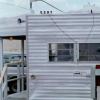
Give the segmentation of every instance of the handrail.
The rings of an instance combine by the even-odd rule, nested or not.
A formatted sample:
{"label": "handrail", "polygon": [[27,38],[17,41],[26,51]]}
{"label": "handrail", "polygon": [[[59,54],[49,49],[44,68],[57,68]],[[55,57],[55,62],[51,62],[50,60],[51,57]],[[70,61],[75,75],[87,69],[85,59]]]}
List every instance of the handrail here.
{"label": "handrail", "polygon": [[22,64],[22,61],[16,61],[12,62],[6,64],[8,65],[15,64]]}
{"label": "handrail", "polygon": [[4,66],[2,72],[0,74],[0,84],[1,84],[6,71],[7,70],[7,66],[11,64],[21,64],[23,62],[21,61],[17,61],[19,62],[8,63]]}
{"label": "handrail", "polygon": [[4,77],[7,70],[7,66],[4,66],[0,76],[0,85],[1,85]]}
{"label": "handrail", "polygon": [[0,89],[1,87],[0,92],[0,97],[1,99],[0,100],[7,100],[7,66],[4,66],[0,74]]}
{"label": "handrail", "polygon": [[[23,64],[23,61],[15,61],[13,62],[7,63],[8,69],[9,71],[10,64],[12,68],[13,66],[12,67],[13,63],[15,65],[16,63],[17,66],[15,67],[19,69],[15,70],[17,71],[17,78],[15,78],[7,80],[7,82],[10,82],[18,80],[17,81],[17,92],[19,92],[25,89],[23,87],[24,85],[24,78],[26,77],[25,74],[21,73],[22,72],[20,67],[22,66],[23,68],[25,67],[21,64]],[[22,83],[23,85],[21,85]],[[20,83],[21,81],[21,84]],[[22,87],[21,88],[21,86],[22,86]]]}
{"label": "handrail", "polygon": [[20,76],[20,78],[16,78],[8,80],[7,82],[15,81],[23,78],[26,78],[26,76]]}

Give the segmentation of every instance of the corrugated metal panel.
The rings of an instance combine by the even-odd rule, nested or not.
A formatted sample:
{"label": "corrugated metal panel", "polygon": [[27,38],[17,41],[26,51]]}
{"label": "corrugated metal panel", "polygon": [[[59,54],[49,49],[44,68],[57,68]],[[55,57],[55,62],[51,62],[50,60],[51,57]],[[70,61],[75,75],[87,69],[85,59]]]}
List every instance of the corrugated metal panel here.
{"label": "corrugated metal panel", "polygon": [[[92,98],[91,85],[91,80],[92,76],[91,71],[91,66],[84,66],[80,67],[79,65],[75,64],[72,65],[74,66],[68,66],[72,63],[69,63],[69,65],[65,63],[66,64],[63,63],[64,66],[60,66],[59,62],[57,67],[54,63],[50,63],[48,59],[48,43],[65,43],[78,41],[79,42],[85,42],[87,37],[91,30],[93,22],[93,16],[90,14],[73,14],[71,15],[51,15],[53,16],[47,15],[33,15],[35,16],[30,15],[27,17],[28,35],[28,45],[29,73],[29,90],[30,100],[68,100],[78,98],[77,100],[81,100],[82,98],[86,100],[86,98]],[[100,14],[94,14],[94,24],[93,29],[91,33],[92,35],[88,38],[92,38],[88,40],[96,43],[95,39],[96,40],[100,42],[99,38],[100,38],[99,32],[100,30],[100,24],[96,21],[100,21]],[[31,75],[35,75],[37,79],[32,80],[30,77]],[[57,27],[58,25],[61,29],[61,30]],[[79,71],[79,75],[75,75],[78,73]],[[43,66],[45,63],[45,67]],[[63,32],[61,32],[62,29]]]}
{"label": "corrugated metal panel", "polygon": [[[29,55],[34,54],[31,56],[29,56],[29,59],[32,59],[33,56],[33,60],[30,60],[30,63],[36,63],[40,62],[47,63],[48,61],[48,43],[55,42],[61,43],[70,41],[71,42],[79,41],[80,42],[85,42],[88,37],[88,35],[91,34],[89,37],[91,41],[92,38],[92,42],[94,39],[94,41],[98,39],[97,43],[99,40],[100,42],[100,36],[99,34],[100,30],[100,26],[97,20],[100,19],[100,14],[94,14],[94,26],[92,32],[90,33],[93,21],[93,15],[91,14],[74,14],[70,15],[56,15],[58,16],[52,15],[53,16],[47,15],[39,15],[35,16],[29,15],[28,18],[28,39],[29,51]],[[53,19],[56,23],[65,33],[62,33],[59,29],[55,24],[53,21]],[[74,23],[74,28],[73,26]],[[96,23],[95,21],[96,19]],[[41,22],[42,20],[42,24]],[[87,25],[88,23],[88,27]]]}
{"label": "corrugated metal panel", "polygon": [[[29,76],[34,75],[37,77],[33,80],[30,78],[29,87],[30,96],[30,100],[49,100],[47,99],[52,100],[68,100],[68,98],[73,98],[73,100],[76,98],[79,100],[81,100],[78,98],[91,98],[91,67],[86,67],[82,66],[84,67],[66,66],[65,67],[63,66],[58,67],[52,66],[48,66],[50,67],[46,66],[45,69],[43,66],[43,69],[39,67],[42,67],[40,66],[36,66],[36,67],[29,75]],[[76,74],[79,73],[81,74]],[[33,67],[34,69],[34,66]]]}

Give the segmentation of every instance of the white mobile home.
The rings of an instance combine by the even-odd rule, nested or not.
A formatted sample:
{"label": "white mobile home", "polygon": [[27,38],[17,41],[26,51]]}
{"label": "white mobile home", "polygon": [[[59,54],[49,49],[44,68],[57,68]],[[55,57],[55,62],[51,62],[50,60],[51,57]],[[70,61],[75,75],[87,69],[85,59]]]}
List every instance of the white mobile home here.
{"label": "white mobile home", "polygon": [[[100,33],[99,35],[100,29],[100,14],[91,12],[91,13],[81,14],[77,14],[77,13],[73,14],[55,15],[27,15],[26,18],[25,22],[26,24],[24,28],[24,35],[17,35],[17,34],[13,36],[13,32],[12,35],[6,34],[8,35],[4,37],[2,33],[1,38],[9,38],[10,36],[15,37],[20,37],[20,40],[23,36],[25,40],[25,36],[26,37],[27,43],[27,69],[28,67],[27,76],[27,81],[28,79],[27,85],[28,95],[29,95],[27,99],[32,100],[93,100],[96,98],[95,93],[95,68],[97,64],[99,69],[100,57]],[[18,27],[20,27],[20,23]],[[19,28],[15,31],[19,30]],[[12,28],[13,30],[13,25]]]}
{"label": "white mobile home", "polygon": [[28,56],[29,76],[29,96],[30,100],[69,100],[73,98],[78,100],[85,99],[94,99],[95,97],[95,83],[94,76],[93,67],[95,68],[96,64],[98,64],[100,59],[99,56],[98,50],[100,46],[99,27],[99,21],[100,15],[98,14],[68,14],[64,15],[49,15],[31,16],[33,15],[27,16],[28,37],[27,35],[28,45]]}

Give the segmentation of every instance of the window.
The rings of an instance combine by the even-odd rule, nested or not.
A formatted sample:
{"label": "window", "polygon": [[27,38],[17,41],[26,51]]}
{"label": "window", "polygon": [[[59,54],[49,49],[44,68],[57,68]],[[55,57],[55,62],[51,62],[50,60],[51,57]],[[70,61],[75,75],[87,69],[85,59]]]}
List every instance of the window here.
{"label": "window", "polygon": [[73,44],[69,43],[70,44],[66,43],[51,43],[53,44],[49,44],[49,61],[54,61],[52,62],[59,61],[73,61],[74,58],[73,55],[74,57]]}
{"label": "window", "polygon": [[79,44],[79,60],[82,61],[100,61],[100,43],[83,43]]}

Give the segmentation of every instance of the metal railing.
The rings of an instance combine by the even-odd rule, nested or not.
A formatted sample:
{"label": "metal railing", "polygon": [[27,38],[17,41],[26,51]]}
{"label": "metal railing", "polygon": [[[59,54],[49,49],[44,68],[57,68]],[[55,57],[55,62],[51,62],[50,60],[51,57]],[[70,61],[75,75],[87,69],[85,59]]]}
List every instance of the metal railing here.
{"label": "metal railing", "polygon": [[[19,93],[25,89],[21,88],[21,85],[22,85],[22,88],[24,84],[19,84],[21,83],[24,83],[24,79],[27,77],[24,75],[23,76],[23,72],[22,74],[20,67],[21,69],[22,62],[13,62],[15,63],[11,63],[5,64],[0,74],[0,100],[7,100],[8,92],[8,85],[7,87],[8,82],[18,81],[17,82],[17,93]],[[7,77],[8,76],[7,69],[9,68],[8,65],[10,66],[12,64],[17,64],[17,71],[16,69],[17,73],[17,78],[11,79],[8,80]]]}
{"label": "metal railing", "polygon": [[0,74],[0,100],[7,100],[7,66],[8,65],[4,66]]}
{"label": "metal railing", "polygon": [[22,72],[24,72],[23,69],[24,66],[22,66],[22,61],[17,61],[19,62],[15,62],[7,64],[8,67],[9,65],[8,70],[9,70],[9,67],[11,68],[10,69],[14,67],[12,67],[9,66],[12,65],[15,64],[17,65],[16,68],[14,66],[15,69],[17,74],[16,73],[16,77],[12,79],[7,80],[7,82],[12,82],[16,81],[17,83],[16,82],[17,86],[16,85],[17,89],[16,87],[16,93],[21,93],[19,92],[24,91],[24,80],[26,77],[25,73]]}

